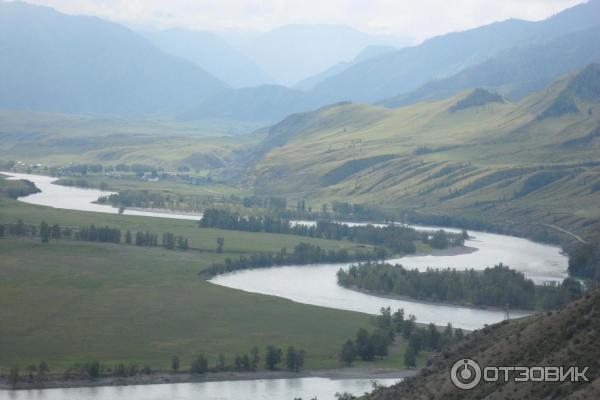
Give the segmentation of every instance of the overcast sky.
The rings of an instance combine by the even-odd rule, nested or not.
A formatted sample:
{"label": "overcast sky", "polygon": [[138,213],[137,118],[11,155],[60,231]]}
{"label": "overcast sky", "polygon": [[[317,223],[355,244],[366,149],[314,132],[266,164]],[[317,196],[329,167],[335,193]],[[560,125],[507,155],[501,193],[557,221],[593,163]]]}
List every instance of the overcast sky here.
{"label": "overcast sky", "polygon": [[391,34],[413,38],[418,41],[428,37],[452,31],[462,30],[513,17],[530,20],[544,19],[566,8],[585,1],[581,0],[366,0],[26,0],[31,3],[47,5],[66,13],[93,15],[128,24],[145,25],[162,28],[183,27],[199,30],[241,30],[264,31],[289,23],[311,23],[346,24],[368,33]]}

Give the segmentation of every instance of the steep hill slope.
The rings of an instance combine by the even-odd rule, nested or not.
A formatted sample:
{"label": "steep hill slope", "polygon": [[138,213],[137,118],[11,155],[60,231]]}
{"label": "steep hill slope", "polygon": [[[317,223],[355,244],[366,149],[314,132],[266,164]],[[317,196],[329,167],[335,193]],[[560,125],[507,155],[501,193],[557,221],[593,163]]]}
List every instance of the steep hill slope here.
{"label": "steep hill slope", "polygon": [[347,103],[288,118],[272,128],[266,142],[274,143],[253,168],[257,191],[269,193],[286,193],[292,196],[320,201],[336,200],[373,205],[393,213],[449,215],[500,221],[506,224],[548,223],[578,230],[587,230],[600,223],[600,215],[597,205],[600,200],[600,142],[598,132],[600,128],[600,65],[594,64],[563,79],[515,104],[484,90],[467,92],[442,101],[421,103],[396,110]]}
{"label": "steep hill slope", "polygon": [[[557,311],[518,320],[513,320],[484,328],[469,335],[462,341],[435,357],[430,364],[416,376],[388,389],[383,389],[363,398],[371,400],[471,399],[591,399],[600,397],[600,347],[596,345],[600,339],[600,291],[596,290],[589,293],[583,298]],[[590,367],[586,375],[590,382],[573,383],[569,382],[541,383],[537,382],[481,383],[471,390],[461,390],[453,386],[450,380],[450,369],[455,361],[464,358],[471,358],[483,366],[569,366]]]}
{"label": "steep hill slope", "polygon": [[190,62],[166,55],[131,31],[121,26],[92,17],[66,16],[46,7],[35,6],[19,2],[0,2],[0,109],[81,113],[116,114],[120,115],[171,112],[180,109],[190,102],[227,88],[225,84]]}
{"label": "steep hill slope", "polygon": [[348,100],[362,102],[374,102],[412,91],[431,80],[451,76],[465,68],[479,64],[500,53],[516,46],[539,43],[576,31],[600,25],[600,0],[591,0],[587,3],[579,5],[564,11],[544,21],[532,22],[517,20],[509,20],[462,32],[452,33],[431,39],[418,46],[402,49],[394,53],[358,64],[318,84],[314,90],[321,96],[334,100]]}
{"label": "steep hill slope", "polygon": [[452,96],[462,91],[477,87],[491,88],[514,100],[519,100],[537,90],[541,89],[553,80],[571,70],[582,67],[593,62],[600,62],[600,27],[573,33],[542,44],[514,48],[500,54],[481,64],[466,69],[448,78],[431,81],[413,92],[394,97],[379,104],[388,107],[399,107],[415,103],[420,101],[441,99]]}

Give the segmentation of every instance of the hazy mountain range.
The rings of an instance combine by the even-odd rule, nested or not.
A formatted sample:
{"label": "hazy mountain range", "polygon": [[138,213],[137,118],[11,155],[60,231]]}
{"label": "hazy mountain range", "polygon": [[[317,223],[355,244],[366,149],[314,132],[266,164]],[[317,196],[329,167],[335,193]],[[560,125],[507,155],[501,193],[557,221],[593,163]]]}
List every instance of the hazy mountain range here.
{"label": "hazy mountain range", "polygon": [[1,2],[0,10],[0,108],[74,113],[131,114],[174,112],[199,99],[221,90],[227,89],[227,85],[191,62],[165,54],[128,29],[116,24],[93,17],[69,16],[59,13],[48,7],[34,6],[18,2]]}
{"label": "hazy mountain range", "polygon": [[[0,50],[4,56],[0,62],[0,109],[119,115],[159,115],[188,120],[227,120],[230,124],[243,123],[253,126],[273,123],[292,113],[306,111],[341,101],[377,103],[393,107],[423,100],[444,98],[474,87],[493,88],[510,99],[520,99],[568,71],[600,60],[597,37],[600,24],[600,0],[593,0],[564,11],[544,21],[534,22],[510,20],[430,39],[417,46],[401,48],[402,39],[367,35],[348,27],[333,25],[290,25],[244,40],[225,39],[212,33],[181,30],[136,33],[120,25],[92,17],[68,16],[48,8],[16,2],[0,2]],[[297,83],[292,89],[275,82]]]}
{"label": "hazy mountain range", "polygon": [[263,34],[242,46],[241,50],[280,84],[288,86],[293,85],[309,77],[320,73],[340,62],[353,60],[365,47],[375,45],[383,45],[397,47],[402,47],[411,41],[389,36],[370,35],[344,25],[286,25]]}
{"label": "hazy mountain range", "polygon": [[293,86],[293,88],[306,91],[312,90],[317,84],[346,70],[353,66],[370,59],[399,50],[393,46],[372,45],[367,47],[356,56],[353,60],[340,62],[322,72],[302,80]]}
{"label": "hazy mountain range", "polygon": [[544,21],[534,22],[513,19],[461,32],[452,33],[430,39],[418,46],[405,48],[381,57],[360,63],[318,84],[314,90],[315,94],[335,100],[342,99],[369,103],[412,91],[431,80],[450,76],[466,68],[479,64],[500,53],[514,47],[544,42],[568,33],[600,25],[600,0],[592,0],[587,3],[570,8]]}
{"label": "hazy mountain range", "polygon": [[379,103],[388,107],[395,107],[412,104],[419,101],[441,99],[449,97],[464,90],[475,87],[483,87],[494,90],[514,100],[518,100],[533,92],[542,88],[558,76],[588,63],[600,61],[600,25],[593,28],[575,32],[562,36],[541,44],[516,47],[503,52],[478,65],[467,68],[447,78],[431,81],[414,91],[384,101]]}
{"label": "hazy mountain range", "polygon": [[254,86],[265,84],[275,83],[274,79],[258,66],[247,56],[230,45],[218,35],[210,32],[193,31],[182,29],[173,29],[162,31],[143,31],[139,33],[160,49],[167,53],[193,62],[213,75],[235,88]]}

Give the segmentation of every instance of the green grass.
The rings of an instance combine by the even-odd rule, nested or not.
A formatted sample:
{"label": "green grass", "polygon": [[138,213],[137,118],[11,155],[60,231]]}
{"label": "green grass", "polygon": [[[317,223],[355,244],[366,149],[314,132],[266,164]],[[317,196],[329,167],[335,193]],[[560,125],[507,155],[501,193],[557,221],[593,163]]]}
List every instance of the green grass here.
{"label": "green grass", "polygon": [[232,195],[240,197],[251,196],[252,192],[248,189],[235,186],[218,183],[207,183],[200,185],[195,185],[168,180],[163,180],[154,182],[138,179],[132,175],[125,175],[121,177],[112,177],[100,175],[85,175],[87,176],[66,177],[59,179],[56,183],[61,185],[61,181],[78,180],[85,180],[91,187],[100,188],[102,184],[106,185],[106,190],[112,191],[139,190],[155,191],[160,192],[180,195],[203,196],[213,196],[216,200],[224,196],[227,198]]}
{"label": "green grass", "polygon": [[45,359],[55,371],[71,364],[97,359],[105,363],[133,362],[167,370],[172,355],[179,355],[185,366],[199,353],[206,355],[212,364],[221,352],[231,359],[236,352],[247,352],[254,345],[262,347],[271,343],[283,347],[289,345],[307,349],[307,368],[330,368],[339,366],[336,355],[341,344],[361,327],[369,327],[368,315],[297,304],[280,298],[251,294],[214,285],[200,279],[197,274],[202,267],[217,259],[217,254],[165,250],[160,248],[141,248],[133,246],[78,242],[61,240],[42,245],[38,240],[9,237],[0,240],[0,321],[0,346],[1,350],[0,367],[6,369],[13,365],[25,366]]}
{"label": "green grass", "polygon": [[[3,134],[3,139],[0,145],[0,160],[17,160],[33,164],[38,163],[53,166],[62,166],[72,163],[97,163],[114,165],[120,163],[141,163],[157,165],[172,169],[179,165],[185,165],[197,169],[217,168],[227,161],[234,150],[258,141],[260,136],[247,134],[258,126],[242,126],[224,121],[206,121],[195,123],[185,123],[178,121],[155,119],[135,119],[73,115],[19,111],[1,111],[0,116],[0,130]],[[247,133],[242,136],[233,136],[241,133]]]}
{"label": "green grass", "polygon": [[[600,191],[592,188],[600,184],[600,140],[593,133],[600,125],[600,102],[576,99],[580,112],[555,118],[536,119],[552,103],[565,87],[567,80],[558,83],[517,103],[496,103],[473,107],[452,113],[448,110],[468,94],[462,94],[446,100],[421,103],[394,110],[359,104],[343,104],[319,110],[285,122],[285,144],[271,148],[258,162],[254,172],[258,192],[286,195],[293,200],[305,198],[313,210],[332,200],[371,205],[401,218],[403,211],[483,218],[508,224],[517,223],[532,224],[549,223],[582,233],[600,225]],[[551,170],[566,173],[564,178],[519,198],[514,198],[527,179],[538,173]],[[498,178],[469,191],[469,185],[503,171],[517,171],[516,175]],[[341,179],[331,181],[332,171]],[[574,140],[585,145],[566,145]]]}
{"label": "green grass", "polygon": [[290,235],[244,232],[214,229],[200,229],[195,221],[111,214],[84,212],[56,209],[42,206],[32,205],[0,196],[0,223],[14,223],[20,219],[29,224],[39,225],[44,219],[49,225],[56,224],[63,226],[81,227],[92,225],[119,228],[123,234],[126,230],[137,231],[149,231],[160,235],[165,232],[170,232],[188,238],[190,248],[208,251],[214,251],[216,247],[216,239],[222,236],[225,240],[224,253],[221,257],[236,255],[242,253],[271,252],[278,252],[284,247],[291,251],[296,245],[303,242],[313,244],[328,250],[338,250],[344,248],[351,253],[360,248],[355,243],[319,239]]}
{"label": "green grass", "polygon": [[[97,359],[109,365],[119,362],[146,364],[158,369],[167,369],[172,355],[179,355],[185,367],[197,354],[204,353],[213,364],[220,352],[230,359],[237,353],[247,352],[254,344],[262,348],[270,343],[283,347],[294,345],[307,351],[306,367],[312,369],[340,367],[337,355],[342,342],[354,336],[359,327],[372,328],[369,315],[298,304],[284,299],[249,293],[213,285],[199,278],[198,272],[212,263],[230,257],[258,252],[277,252],[283,247],[291,249],[300,242],[309,242],[327,249],[346,248],[351,252],[359,247],[352,243],[283,235],[198,228],[194,221],[177,220],[70,211],[32,205],[0,196],[0,223],[12,223],[20,219],[29,224],[39,224],[41,220],[66,226],[106,225],[124,230],[148,230],[155,233],[170,232],[188,237],[192,251],[170,251],[166,249],[60,240],[41,245],[39,239],[8,237],[0,240],[0,352],[0,370],[46,360],[56,372],[73,364]],[[401,366],[402,354],[380,362],[384,366]],[[225,237],[224,254],[215,253],[216,237]]]}

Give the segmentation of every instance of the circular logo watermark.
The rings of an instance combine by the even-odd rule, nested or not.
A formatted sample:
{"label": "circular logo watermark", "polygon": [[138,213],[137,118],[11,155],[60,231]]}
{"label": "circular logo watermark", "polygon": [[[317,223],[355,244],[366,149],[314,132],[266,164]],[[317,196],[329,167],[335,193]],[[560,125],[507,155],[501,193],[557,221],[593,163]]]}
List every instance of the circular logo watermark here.
{"label": "circular logo watermark", "polygon": [[471,389],[478,385],[482,377],[481,369],[478,363],[471,359],[460,359],[453,364],[450,373],[452,383],[458,388],[466,390]]}

